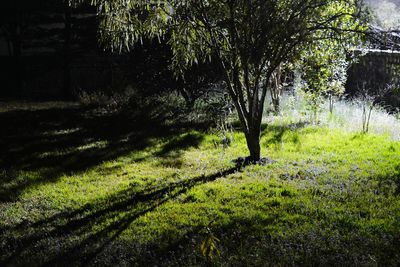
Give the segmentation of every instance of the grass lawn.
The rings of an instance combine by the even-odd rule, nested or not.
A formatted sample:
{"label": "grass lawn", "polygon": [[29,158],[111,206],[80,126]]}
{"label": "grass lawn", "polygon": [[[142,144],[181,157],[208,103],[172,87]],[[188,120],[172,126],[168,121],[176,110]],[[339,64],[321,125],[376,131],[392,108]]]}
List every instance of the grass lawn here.
{"label": "grass lawn", "polygon": [[300,265],[399,266],[400,259],[400,144],[383,135],[365,135],[353,132],[306,125],[274,122],[264,127],[262,135],[262,154],[271,160],[267,165],[238,168],[232,160],[247,154],[244,136],[239,132],[232,132],[232,143],[227,147],[218,133],[200,126],[171,124],[163,125],[153,118],[103,115],[74,106],[32,110],[8,110],[0,113],[2,124],[0,131],[0,266],[55,266],[120,265],[149,266],[200,266],[209,264],[219,266],[296,266]]}

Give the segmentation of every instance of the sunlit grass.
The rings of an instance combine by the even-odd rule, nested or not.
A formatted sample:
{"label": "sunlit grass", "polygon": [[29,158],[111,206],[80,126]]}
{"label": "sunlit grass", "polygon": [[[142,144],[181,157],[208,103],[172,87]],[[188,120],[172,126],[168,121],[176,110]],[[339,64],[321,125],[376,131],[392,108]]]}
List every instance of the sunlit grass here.
{"label": "sunlit grass", "polygon": [[[321,265],[328,264],[395,265],[400,256],[396,247],[400,230],[400,199],[398,193],[400,169],[400,144],[383,135],[364,134],[335,127],[308,126],[274,118],[263,131],[262,154],[275,162],[264,166],[250,166],[234,171],[233,159],[247,154],[244,136],[239,132],[233,132],[231,146],[224,146],[220,135],[208,132],[188,131],[171,138],[151,138],[146,148],[134,151],[80,171],[64,173],[46,182],[35,183],[43,171],[13,170],[2,175],[14,175],[3,193],[25,179],[31,185],[23,189],[15,199],[0,203],[1,261],[10,264],[59,264],[63,262],[112,265],[113,264],[204,265],[206,261],[199,252],[200,243],[210,232],[219,239],[218,248],[221,254],[213,260],[217,265]],[[106,142],[94,141],[83,146],[78,146],[77,151],[107,146]],[[40,154],[47,157],[58,156],[71,151],[67,150]]]}
{"label": "sunlit grass", "polygon": [[[321,110],[317,115],[317,121],[318,125],[343,131],[356,133],[362,132],[362,101],[360,100],[353,101],[349,100],[336,100],[334,103],[333,113],[329,113],[329,106],[328,101],[321,106]],[[264,123],[275,123],[279,121],[282,123],[315,123],[310,121],[310,112],[307,111],[307,104],[301,95],[285,93],[284,97],[282,97],[281,112],[278,116],[273,116],[270,114],[265,114],[264,119]],[[399,114],[390,114],[383,108],[377,105],[372,110],[369,125],[369,132],[374,134],[385,135],[395,140],[400,141],[400,119]],[[269,100],[267,100],[267,105],[268,107]]]}

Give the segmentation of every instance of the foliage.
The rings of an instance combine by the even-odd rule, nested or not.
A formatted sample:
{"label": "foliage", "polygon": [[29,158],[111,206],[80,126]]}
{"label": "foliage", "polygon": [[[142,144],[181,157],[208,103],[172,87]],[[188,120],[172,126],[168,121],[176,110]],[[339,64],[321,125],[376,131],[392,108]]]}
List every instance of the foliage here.
{"label": "foliage", "polygon": [[92,3],[98,7],[99,14],[103,19],[101,23],[102,41],[113,49],[119,51],[130,48],[133,44],[140,41],[145,37],[167,38],[173,52],[173,66],[176,74],[182,74],[184,70],[195,64],[215,58],[215,62],[221,69],[228,92],[236,108],[246,138],[252,161],[258,161],[260,157],[260,139],[261,123],[267,89],[271,76],[279,65],[297,58],[302,50],[314,40],[317,33],[322,34],[330,39],[341,39],[342,33],[364,30],[357,18],[357,1],[339,0],[332,1],[312,0],[277,1],[273,0],[263,1],[258,0],[204,1],[191,0],[187,1],[159,1],[119,0],[115,1],[93,0]]}
{"label": "foliage", "polygon": [[340,97],[344,92],[344,86],[347,80],[347,71],[351,62],[355,61],[354,53],[351,52],[351,49],[361,46],[361,40],[359,35],[352,33],[348,33],[341,36],[347,41],[339,40],[333,40],[322,35],[318,36],[317,40],[303,51],[300,59],[297,63],[297,71],[301,77],[300,89],[306,93],[311,112],[315,120],[323,102],[324,102],[324,97],[328,97],[330,101],[330,112],[333,112],[334,97]]}
{"label": "foliage", "polygon": [[220,256],[220,251],[218,248],[218,242],[220,242],[220,238],[219,240],[212,232],[210,228],[212,221],[206,229],[207,233],[207,234],[203,241],[201,243],[200,247],[200,251],[203,257],[205,257],[209,263],[211,263],[215,257],[216,255]]}
{"label": "foliage", "polygon": [[184,71],[182,75],[178,77],[174,77],[173,72],[170,65],[173,57],[170,46],[164,40],[160,43],[155,40],[143,40],[143,45],[134,45],[134,49],[127,54],[131,67],[129,73],[127,73],[135,87],[140,88],[146,96],[152,96],[159,94],[163,94],[175,91],[183,96],[187,109],[193,109],[196,101],[203,97],[207,94],[211,94],[215,91],[222,90],[221,79],[221,72],[210,62],[200,64],[193,66]]}

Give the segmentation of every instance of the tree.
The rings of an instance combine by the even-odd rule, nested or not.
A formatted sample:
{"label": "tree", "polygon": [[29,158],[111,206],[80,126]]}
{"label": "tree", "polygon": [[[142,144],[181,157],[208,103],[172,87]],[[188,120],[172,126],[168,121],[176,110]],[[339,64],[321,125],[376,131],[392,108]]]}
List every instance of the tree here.
{"label": "tree", "polygon": [[138,0],[93,0],[102,19],[101,30],[102,42],[116,50],[128,49],[143,38],[167,38],[174,55],[172,63],[177,76],[194,64],[214,58],[221,69],[229,94],[236,108],[250,153],[249,161],[254,162],[260,161],[260,132],[265,99],[271,78],[278,67],[285,62],[290,62],[297,58],[302,50],[319,38],[316,33],[324,32],[328,39],[339,39],[345,33],[363,30],[357,18],[357,0],[222,0],[201,1],[197,0],[160,0],[156,1]]}
{"label": "tree", "polygon": [[184,98],[186,110],[191,110],[194,106],[196,101],[209,93],[223,90],[216,85],[221,85],[221,73],[215,65],[210,62],[196,64],[185,71],[183,76],[178,77],[174,77],[173,72],[170,66],[173,56],[170,46],[165,41],[159,42],[155,42],[147,39],[144,45],[136,45],[129,54],[131,67],[128,74],[133,78],[132,82],[136,83],[136,86],[144,91],[146,96],[159,93],[176,91]]}
{"label": "tree", "polygon": [[355,59],[355,53],[350,52],[350,48],[360,45],[360,39],[353,34],[346,33],[341,35],[346,41],[345,43],[340,40],[334,40],[327,38],[321,38],[305,49],[301,52],[300,60],[296,63],[297,67],[297,73],[299,73],[302,79],[300,89],[305,92],[308,106],[312,114],[312,120],[317,121],[317,114],[320,109],[326,96],[329,100],[329,109],[331,114],[333,111],[334,97],[344,94],[344,88],[347,78],[347,72],[349,65]]}
{"label": "tree", "polygon": [[280,110],[280,102],[283,92],[284,85],[282,80],[286,79],[286,74],[284,70],[283,71],[284,66],[281,66],[284,64],[280,64],[282,65],[279,65],[271,76],[269,82],[269,87],[271,98],[271,102],[273,110],[275,114],[279,114]]}

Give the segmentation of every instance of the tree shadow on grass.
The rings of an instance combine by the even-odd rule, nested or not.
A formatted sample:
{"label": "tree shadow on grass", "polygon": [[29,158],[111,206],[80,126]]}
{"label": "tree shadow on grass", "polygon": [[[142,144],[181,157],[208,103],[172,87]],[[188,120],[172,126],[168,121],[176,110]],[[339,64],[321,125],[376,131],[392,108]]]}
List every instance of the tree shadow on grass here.
{"label": "tree shadow on grass", "polygon": [[[176,139],[177,135],[187,132],[191,129],[203,129],[204,125],[178,123],[166,125],[161,113],[155,115],[151,107],[144,108],[138,112],[128,113],[128,112],[109,115],[102,115],[94,114],[90,108],[70,107],[68,108],[54,108],[42,110],[18,111],[12,111],[0,113],[0,119],[2,126],[0,130],[0,201],[11,201],[15,199],[27,188],[33,185],[42,184],[56,181],[61,175],[82,172],[105,161],[111,160],[123,155],[142,150],[152,145],[154,139],[168,140],[166,145],[158,156],[162,157],[174,152],[173,156],[178,159],[182,151],[191,146],[197,146],[201,140],[201,136],[186,136],[187,140]],[[35,172],[37,177],[33,179],[26,179],[17,175],[19,171]]]}
{"label": "tree shadow on grass", "polygon": [[201,176],[164,185],[137,192],[134,187],[121,191],[110,197],[84,206],[78,209],[63,212],[33,223],[22,223],[16,226],[0,229],[4,241],[0,242],[2,254],[0,260],[0,266],[8,266],[32,264],[43,266],[73,265],[86,266],[107,246],[117,239],[120,234],[129,227],[132,222],[168,201],[175,199],[195,186],[214,181],[219,178],[224,177],[239,171],[242,166],[236,166],[229,169],[206,176]]}
{"label": "tree shadow on grass", "polygon": [[182,166],[183,162],[180,157],[183,151],[193,147],[197,148],[198,146],[204,138],[204,135],[197,133],[187,133],[182,135],[175,137],[170,138],[168,142],[158,151],[153,155],[160,158],[159,164],[166,167],[173,167],[178,168]]}
{"label": "tree shadow on grass", "polygon": [[[261,137],[265,137],[266,138],[265,143],[265,145],[269,146],[273,145],[278,146],[283,142],[283,140],[285,133],[290,132],[296,132],[305,127],[310,123],[304,122],[296,122],[298,123],[293,123],[285,125],[263,125],[263,127],[261,133]],[[295,142],[300,140],[291,140]]]}
{"label": "tree shadow on grass", "polygon": [[394,167],[394,173],[388,176],[378,176],[377,179],[379,182],[379,187],[381,191],[381,193],[383,192],[386,194],[390,194],[390,192],[387,192],[387,189],[393,187],[391,186],[395,185],[395,189],[394,194],[397,195],[395,196],[400,195],[400,163]]}

